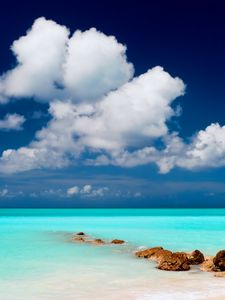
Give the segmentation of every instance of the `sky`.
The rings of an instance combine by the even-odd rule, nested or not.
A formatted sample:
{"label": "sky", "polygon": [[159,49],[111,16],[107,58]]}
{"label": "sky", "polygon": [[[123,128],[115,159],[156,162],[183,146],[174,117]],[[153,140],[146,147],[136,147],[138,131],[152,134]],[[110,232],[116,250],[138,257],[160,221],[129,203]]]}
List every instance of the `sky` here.
{"label": "sky", "polygon": [[135,208],[154,207],[225,207],[225,55],[225,25],[223,1],[130,1],[69,1],[57,2],[40,0],[2,3],[0,16],[0,207],[110,207],[130,207]]}

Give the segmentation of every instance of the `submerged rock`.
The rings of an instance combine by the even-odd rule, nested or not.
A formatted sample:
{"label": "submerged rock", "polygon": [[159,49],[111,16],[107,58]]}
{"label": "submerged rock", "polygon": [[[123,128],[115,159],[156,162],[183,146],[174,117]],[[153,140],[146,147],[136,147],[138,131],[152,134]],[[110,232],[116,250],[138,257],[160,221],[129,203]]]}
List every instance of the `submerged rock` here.
{"label": "submerged rock", "polygon": [[202,252],[198,250],[194,250],[189,256],[188,258],[190,266],[191,265],[197,265],[203,263],[205,259],[203,254]]}
{"label": "submerged rock", "polygon": [[137,251],[135,254],[137,257],[144,258],[149,258],[153,255],[158,251],[164,249],[161,247],[153,247],[155,248],[151,248],[144,250]]}
{"label": "submerged rock", "polygon": [[214,265],[221,271],[225,271],[225,250],[220,250],[222,251],[219,251],[216,255],[213,260]]}
{"label": "submerged rock", "polygon": [[85,242],[85,239],[83,237],[79,236],[74,236],[73,238],[72,236],[72,241],[73,241],[82,242],[80,243]]}
{"label": "submerged rock", "polygon": [[186,253],[182,252],[176,252],[163,256],[162,258],[159,262],[158,269],[162,270],[171,271],[185,271],[190,269],[190,266],[188,262],[188,258]]}
{"label": "submerged rock", "polygon": [[95,239],[90,242],[95,245],[101,245],[106,243],[101,239]]}
{"label": "submerged rock", "polygon": [[111,241],[111,244],[123,244],[126,242],[124,240],[116,239],[115,239]]}

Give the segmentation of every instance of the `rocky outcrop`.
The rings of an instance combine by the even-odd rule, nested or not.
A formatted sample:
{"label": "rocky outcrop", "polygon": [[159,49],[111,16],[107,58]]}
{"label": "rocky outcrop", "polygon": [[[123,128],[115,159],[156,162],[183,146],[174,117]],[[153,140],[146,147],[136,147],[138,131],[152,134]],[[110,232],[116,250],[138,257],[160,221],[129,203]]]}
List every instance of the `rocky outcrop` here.
{"label": "rocky outcrop", "polygon": [[[142,250],[135,252],[136,257],[144,258],[156,261],[158,264],[158,269],[162,270],[171,271],[186,271],[190,269],[190,265],[200,265],[200,270],[207,272],[212,272],[215,277],[225,277],[225,250],[219,251],[214,258],[212,257],[204,257],[204,254],[200,250],[195,250],[191,253],[177,252],[172,252],[159,246]],[[82,243],[87,243],[95,245],[113,244],[118,245],[126,243],[124,240],[114,239],[110,242],[110,241],[105,242],[105,241],[99,238],[94,238],[87,235],[83,232],[79,232],[72,236],[71,241]]]}
{"label": "rocky outcrop", "polygon": [[219,269],[219,271],[225,271],[225,250],[220,250],[222,251],[219,251],[216,255],[213,260],[213,262],[215,266],[215,267]]}
{"label": "rocky outcrop", "polygon": [[190,269],[190,267],[188,259],[187,254],[183,252],[177,252],[166,255],[165,254],[159,262],[158,269],[162,270],[171,271],[185,271]]}
{"label": "rocky outcrop", "polygon": [[111,244],[123,244],[126,242],[124,240],[116,239],[115,239],[111,241]]}
{"label": "rocky outcrop", "polygon": [[155,248],[151,248],[144,250],[138,251],[134,254],[138,257],[143,258],[149,258],[153,255],[158,251],[164,249],[161,247],[153,247]]}
{"label": "rocky outcrop", "polygon": [[188,257],[189,263],[191,265],[196,265],[201,264],[203,263],[205,259],[203,254],[202,252],[198,250],[194,250]]}

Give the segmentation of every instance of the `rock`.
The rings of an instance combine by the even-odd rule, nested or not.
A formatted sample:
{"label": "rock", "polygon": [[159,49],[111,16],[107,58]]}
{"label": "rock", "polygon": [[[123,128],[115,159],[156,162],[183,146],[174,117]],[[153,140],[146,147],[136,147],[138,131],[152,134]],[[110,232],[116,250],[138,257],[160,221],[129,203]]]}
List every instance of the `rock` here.
{"label": "rock", "polygon": [[84,236],[86,234],[83,232],[79,232],[75,234],[79,236]]}
{"label": "rock", "polygon": [[123,244],[126,242],[123,240],[115,239],[111,241],[111,244]]}
{"label": "rock", "polygon": [[191,265],[197,265],[203,263],[205,259],[203,254],[202,252],[198,250],[194,250],[188,257],[189,263]]}
{"label": "rock", "polygon": [[222,251],[219,251],[216,255],[213,260],[214,265],[221,271],[225,271],[225,250],[220,250]]}
{"label": "rock", "polygon": [[188,258],[186,254],[187,253],[180,252],[177,252],[170,254],[163,256],[163,257],[159,262],[158,269],[162,270],[171,271],[185,271],[190,269],[190,266],[188,262]]}
{"label": "rock", "polygon": [[153,247],[155,248],[151,248],[144,250],[138,251],[134,254],[138,257],[143,258],[149,258],[153,255],[158,251],[164,249],[161,247]]}
{"label": "rock", "polygon": [[164,249],[159,249],[159,250],[154,253],[154,254],[149,257],[149,259],[159,262],[159,261],[172,254],[172,252],[168,250]]}
{"label": "rock", "polygon": [[213,257],[207,257],[209,258],[205,259],[205,261],[201,264],[200,269],[205,272],[211,272],[215,270],[215,266],[213,262]]}
{"label": "rock", "polygon": [[72,236],[72,241],[73,241],[82,242],[80,243],[85,242],[85,239],[82,237],[78,236],[74,236],[73,238]]}
{"label": "rock", "polygon": [[100,239],[99,239],[95,239],[90,242],[95,245],[101,245],[106,243],[102,240]]}

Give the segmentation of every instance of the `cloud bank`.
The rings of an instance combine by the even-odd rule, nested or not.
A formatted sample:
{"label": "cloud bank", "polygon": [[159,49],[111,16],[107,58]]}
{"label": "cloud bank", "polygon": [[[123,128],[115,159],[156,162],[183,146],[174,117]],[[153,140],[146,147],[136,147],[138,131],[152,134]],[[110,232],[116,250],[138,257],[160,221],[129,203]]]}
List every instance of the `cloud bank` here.
{"label": "cloud bank", "polygon": [[105,196],[105,194],[110,190],[108,189],[110,188],[106,187],[93,188],[92,185],[87,184],[80,188],[81,187],[75,186],[71,187],[67,189],[67,196],[70,197],[80,196],[83,197],[101,197]]}
{"label": "cloud bank", "polygon": [[[34,140],[30,144],[18,149],[10,149],[3,151],[0,161],[0,172],[9,174],[17,172],[43,168],[61,168],[71,165],[81,164],[98,165],[114,165],[124,167],[132,167],[144,164],[155,163],[161,173],[166,173],[176,167],[184,168],[189,170],[205,167],[219,167],[225,165],[225,128],[217,124],[212,124],[192,137],[189,144],[185,143],[176,132],[172,132],[168,125],[171,118],[178,115],[173,101],[185,93],[185,85],[179,77],[173,77],[161,67],[157,66],[138,76],[134,77],[134,67],[126,58],[126,47],[117,41],[115,37],[106,35],[93,28],[83,32],[78,30],[72,35],[67,28],[43,17],[36,20],[29,31],[13,43],[12,50],[18,64],[12,69],[4,73],[0,78],[0,101],[5,104],[12,99],[18,99],[23,97],[32,98],[40,102],[48,102],[51,119],[47,125],[35,134]],[[10,127],[9,118],[17,118],[17,125],[11,125],[11,129],[21,128],[24,121],[23,117],[15,114],[6,116],[0,123],[0,129],[4,127],[4,123]],[[76,187],[72,187],[66,194],[73,195],[82,191]]]}

